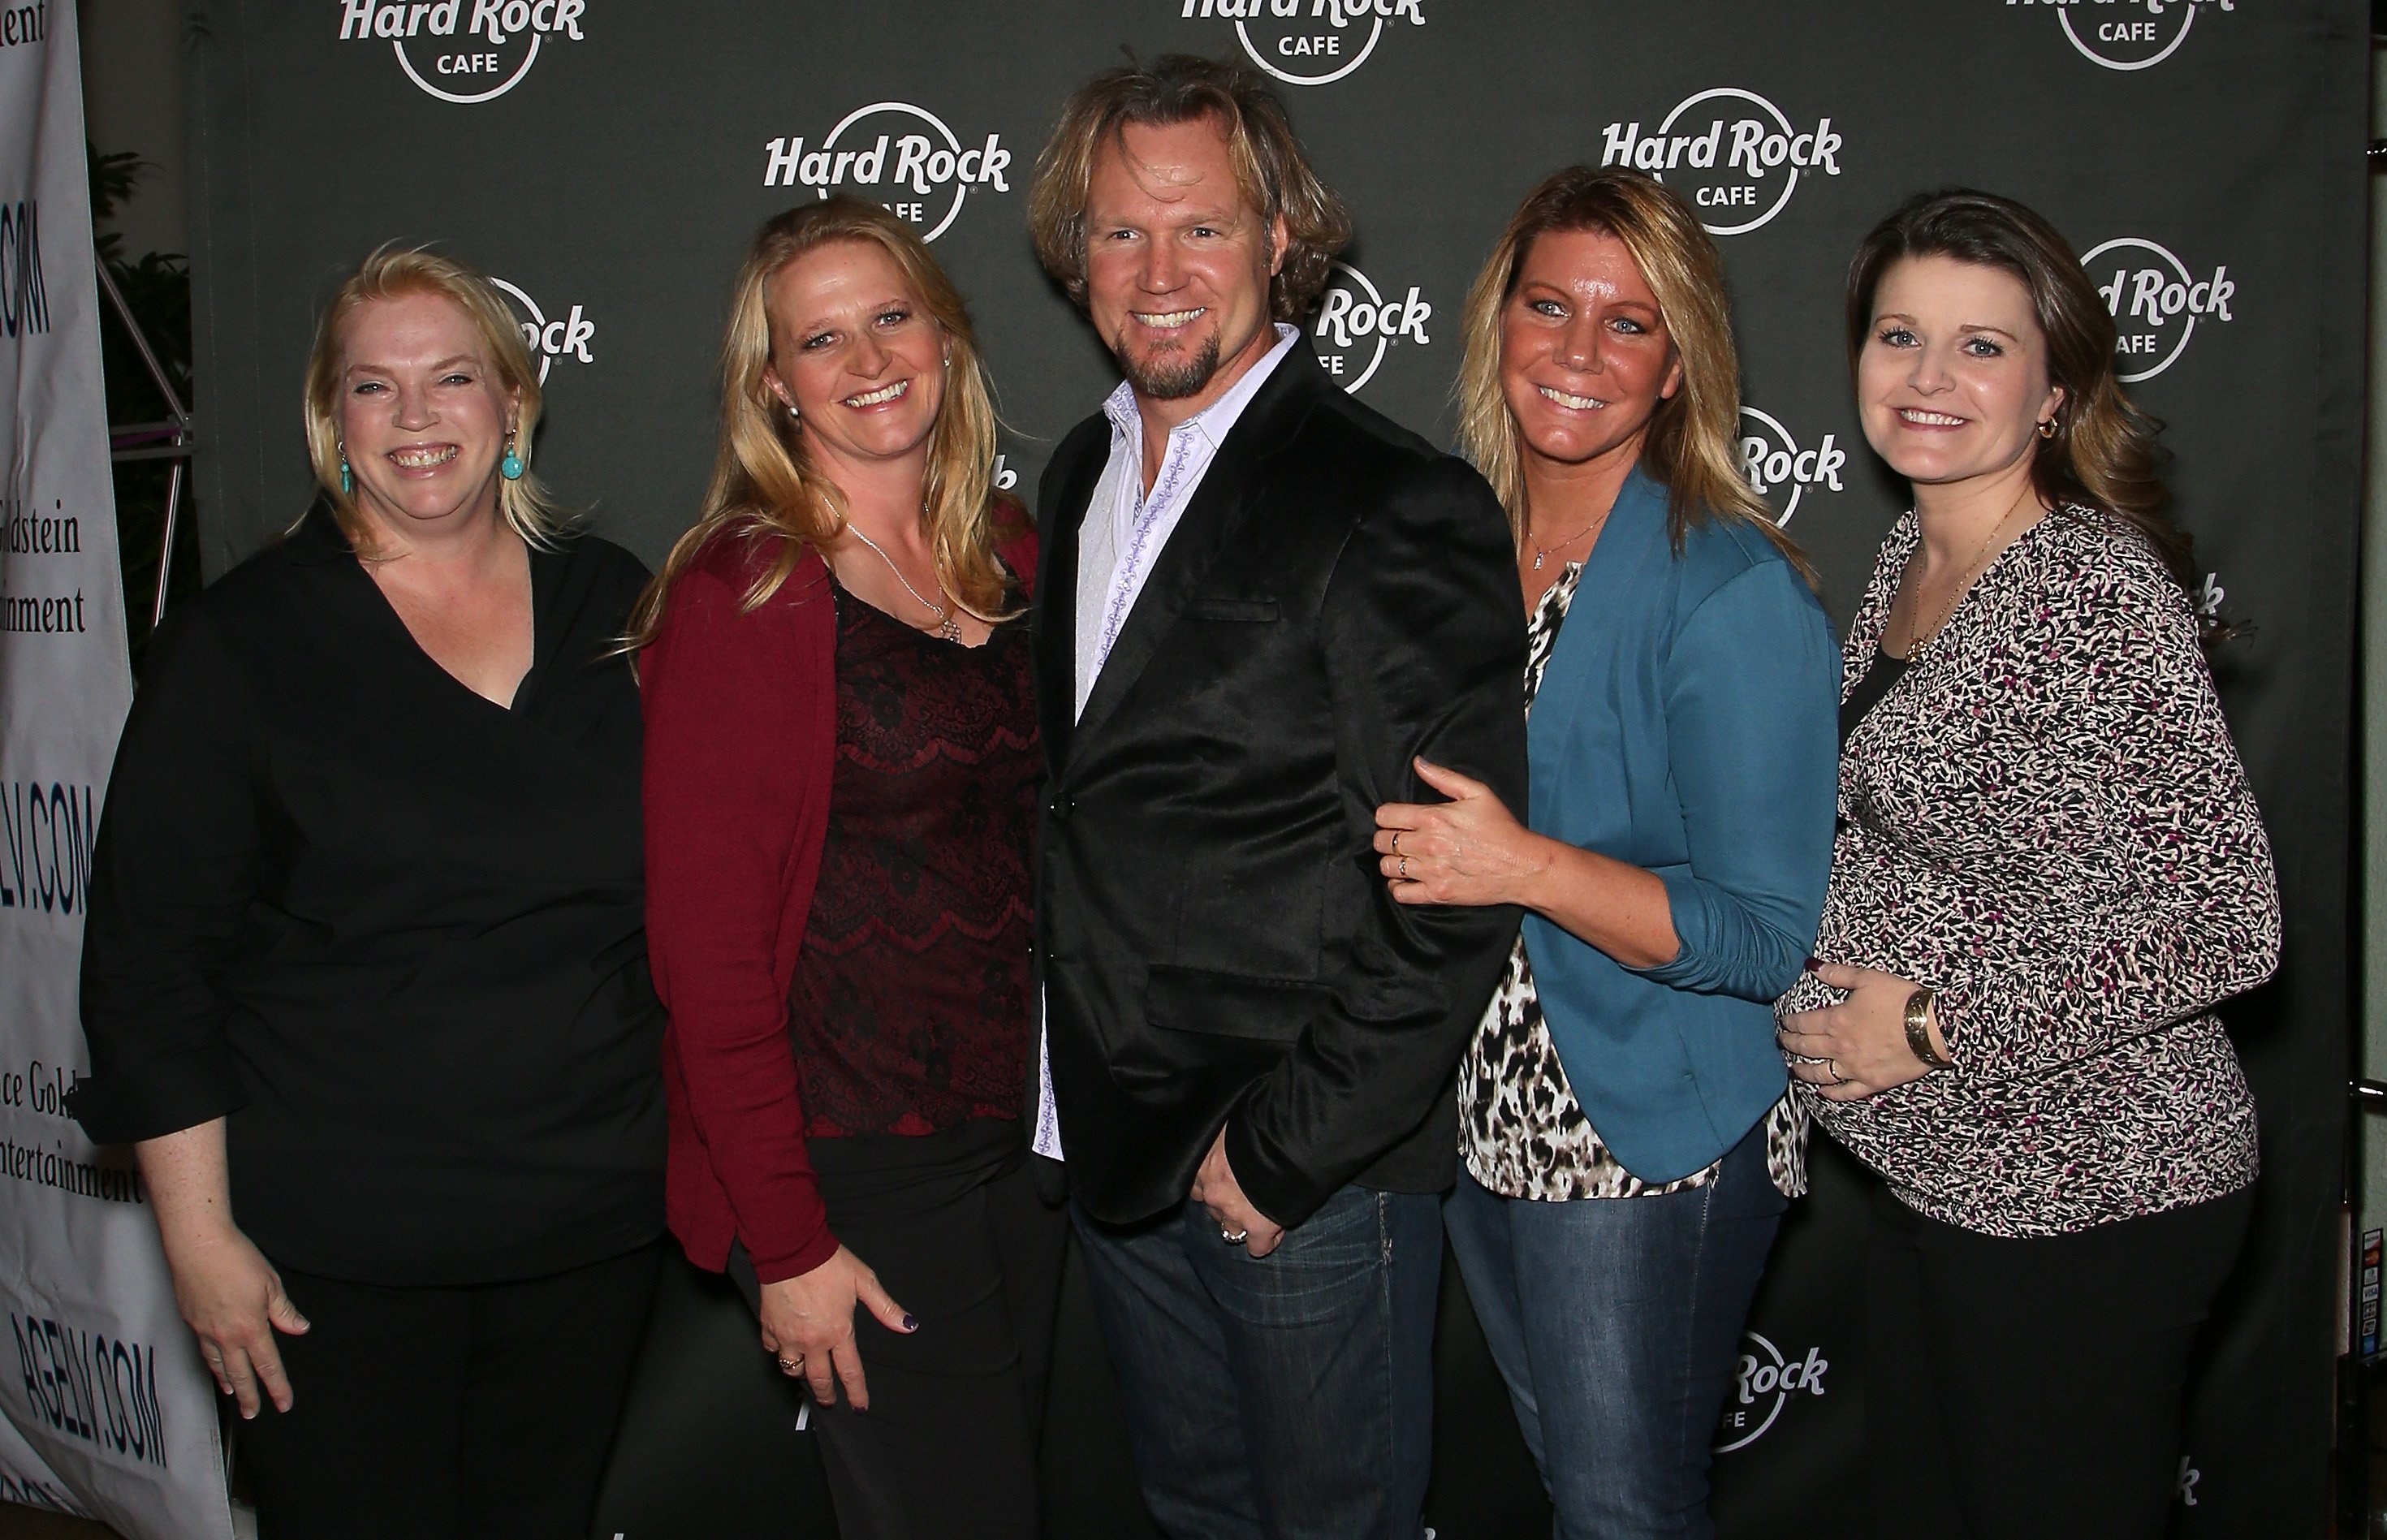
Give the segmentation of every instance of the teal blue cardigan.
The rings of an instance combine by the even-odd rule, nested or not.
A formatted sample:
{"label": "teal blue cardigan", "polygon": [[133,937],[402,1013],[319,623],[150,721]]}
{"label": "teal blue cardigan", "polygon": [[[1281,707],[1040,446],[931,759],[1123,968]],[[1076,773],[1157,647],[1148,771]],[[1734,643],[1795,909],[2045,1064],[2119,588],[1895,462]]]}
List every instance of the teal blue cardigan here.
{"label": "teal blue cardigan", "polygon": [[1795,980],[1817,934],[1835,834],[1840,658],[1821,604],[1783,553],[1754,528],[1712,518],[1691,526],[1679,555],[1670,547],[1665,490],[1636,469],[1627,480],[1588,559],[1534,701],[1529,727],[1533,829],[1651,871],[1664,883],[1681,951],[1668,964],[1629,969],[1536,914],[1524,920],[1525,945],[1548,1029],[1575,1096],[1602,1142],[1633,1175],[1654,1184],[1698,1172],[1732,1148],[1782,1095],[1787,1081],[1770,1004]]}

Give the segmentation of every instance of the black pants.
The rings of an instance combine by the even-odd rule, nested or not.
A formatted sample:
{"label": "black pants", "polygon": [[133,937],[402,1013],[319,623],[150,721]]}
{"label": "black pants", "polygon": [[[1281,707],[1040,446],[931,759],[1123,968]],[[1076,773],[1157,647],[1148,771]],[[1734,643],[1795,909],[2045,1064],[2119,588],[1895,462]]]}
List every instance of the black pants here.
{"label": "black pants", "polygon": [[312,1329],[278,1341],[295,1400],[287,1414],[266,1408],[238,1429],[239,1450],[256,1487],[262,1540],[585,1540],[661,1264],[660,1243],[612,1259],[525,1281],[456,1288],[382,1287],[282,1270],[286,1292]]}
{"label": "black pants", "polygon": [[[1038,1540],[1036,1444],[1050,1359],[1067,1232],[1067,1212],[1043,1201],[1025,1160],[956,1182],[952,1163],[923,1172],[841,1169],[837,1155],[849,1150],[947,1142],[937,1134],[922,1140],[817,1140],[812,1145],[831,1227],[841,1242],[877,1273],[890,1297],[921,1322],[915,1333],[890,1332],[865,1308],[855,1311],[857,1344],[867,1381],[869,1410],[857,1415],[844,1400],[811,1410],[842,1540]],[[755,1275],[743,1248],[737,1248],[729,1269],[751,1306],[760,1303]]]}
{"label": "black pants", "polygon": [[2209,1202],[2060,1236],[2009,1240],[1980,1235],[1916,1215],[1880,1188],[1875,1193],[1865,1291],[1865,1471],[1876,1536],[1888,1540],[1924,1535],[2001,1540],[2149,1540],[2164,1534],[2177,1478],[2185,1380],[2195,1336],[2241,1246],[2254,1200],[2251,1189]]}

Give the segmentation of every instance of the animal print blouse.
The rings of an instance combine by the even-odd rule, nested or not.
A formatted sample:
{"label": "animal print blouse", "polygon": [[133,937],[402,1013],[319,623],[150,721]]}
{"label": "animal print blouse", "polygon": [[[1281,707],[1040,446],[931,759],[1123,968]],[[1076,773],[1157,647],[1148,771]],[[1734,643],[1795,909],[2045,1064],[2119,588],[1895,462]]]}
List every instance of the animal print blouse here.
{"label": "animal print blouse", "polygon": [[[2145,544],[2122,521],[2081,507],[2044,517],[1997,557],[1909,669],[1851,732],[1841,757],[1838,836],[1816,955],[1884,970],[1934,989],[1954,1067],[1863,1101],[1834,1103],[1794,1082],[1811,1115],[1921,1214],[1984,1234],[2016,1237],[2068,1232],[2226,1195],[2255,1179],[2254,1105],[2214,1006],[2270,975],[2281,944],[2279,902],[2267,838],[2203,659],[2191,604]],[[1897,582],[1919,537],[1912,512],[1891,530],[1845,647],[1844,696],[1872,665]],[[1806,974],[1776,1005],[1784,1014],[1828,1004],[1837,995]]]}
{"label": "animal print blouse", "polygon": [[[1546,1025],[1522,933],[1513,945],[1501,982],[1488,1004],[1459,1071],[1460,1155],[1473,1179],[1488,1191],[1505,1196],[1549,1201],[1664,1195],[1711,1182],[1722,1163],[1663,1184],[1646,1185],[1619,1163],[1592,1129],[1572,1092]],[[1805,1117],[1798,1103],[1787,1095],[1771,1110],[1765,1123],[1769,1171],[1777,1189],[1793,1197],[1805,1191]],[[1524,691],[1527,713],[1580,579],[1582,562],[1569,562],[1538,604],[1531,623]]]}

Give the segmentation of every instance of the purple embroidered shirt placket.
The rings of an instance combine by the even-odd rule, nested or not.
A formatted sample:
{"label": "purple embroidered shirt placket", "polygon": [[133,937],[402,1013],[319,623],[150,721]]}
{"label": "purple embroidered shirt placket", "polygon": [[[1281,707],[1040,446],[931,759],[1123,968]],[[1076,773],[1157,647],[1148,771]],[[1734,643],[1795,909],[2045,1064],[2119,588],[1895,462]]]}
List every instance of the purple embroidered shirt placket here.
{"label": "purple embroidered shirt placket", "polygon": [[1097,675],[1115,643],[1138,588],[1147,544],[1162,511],[1172,504],[1188,459],[1187,447],[1190,425],[1172,432],[1167,458],[1151,494],[1142,499],[1127,556],[1113,585],[1105,612],[1104,635],[1094,668]]}

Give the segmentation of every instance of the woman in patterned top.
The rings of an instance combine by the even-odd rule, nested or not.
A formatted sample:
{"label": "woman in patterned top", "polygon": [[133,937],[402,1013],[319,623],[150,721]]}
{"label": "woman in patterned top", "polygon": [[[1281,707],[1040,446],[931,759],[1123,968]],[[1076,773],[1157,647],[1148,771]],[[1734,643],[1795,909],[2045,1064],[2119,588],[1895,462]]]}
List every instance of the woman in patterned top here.
{"label": "woman in patterned top", "polygon": [[1421,761],[1420,775],[1452,802],[1379,810],[1382,869],[1400,902],[1522,905],[1525,928],[1459,1070],[1463,1167],[1446,1218],[1466,1283],[1566,1536],[1706,1535],[1709,1451],[1749,1306],[1787,1198],[1803,1187],[1802,1130],[1771,1034],[1773,994],[1795,978],[1815,934],[1832,840],[1834,664],[1829,627],[1799,558],[1737,471],[1737,366],[1717,251],[1680,197],[1640,173],[1570,168],[1529,193],[1470,293],[1459,392],[1462,444],[1510,512],[1530,650],[1526,678],[1533,803],[1522,825],[1479,784]]}
{"label": "woman in patterned top", "polygon": [[2266,978],[2278,960],[2280,918],[2267,840],[2202,656],[2188,538],[2165,515],[2151,423],[2118,388],[2113,320],[2061,234],[2025,207],[1981,193],[1915,198],[1869,234],[1850,266],[1847,324],[1861,420],[1874,449],[1913,486],[1913,510],[1892,528],[1846,643],[1839,834],[1815,965],[1779,1004],[1800,1097],[1834,1137],[1886,1179],[1867,1257],[1867,1484],[1877,1533],[2117,1539],[2162,1533],[2175,1471],[2188,1352],[2247,1225],[2256,1165],[2254,1108],[2214,1004]]}

